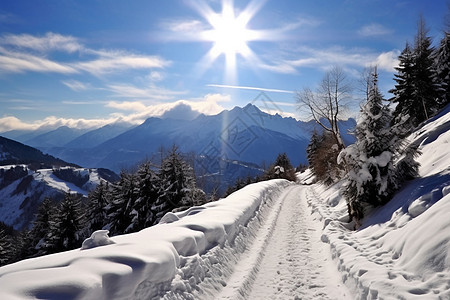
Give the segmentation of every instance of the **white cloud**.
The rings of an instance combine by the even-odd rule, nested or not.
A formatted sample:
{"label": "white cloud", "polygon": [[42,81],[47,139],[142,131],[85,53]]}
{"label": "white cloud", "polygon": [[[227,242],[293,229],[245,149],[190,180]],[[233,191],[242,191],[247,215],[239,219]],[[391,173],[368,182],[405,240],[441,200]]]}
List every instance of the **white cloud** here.
{"label": "white cloud", "polygon": [[153,71],[147,76],[147,79],[151,81],[152,82],[162,81],[163,80],[165,76],[161,72]]}
{"label": "white cloud", "polygon": [[380,24],[373,23],[368,25],[367,25],[358,30],[358,34],[365,37],[369,37],[386,35],[392,33],[392,30],[389,29]]}
{"label": "white cloud", "polygon": [[152,56],[136,55],[123,53],[119,53],[114,56],[110,54],[90,61],[73,63],[73,65],[76,69],[80,69],[86,71],[95,75],[101,75],[107,73],[123,70],[130,69],[144,69],[163,68],[169,65],[171,63],[157,56]]}
{"label": "white cloud", "polygon": [[66,64],[52,61],[46,58],[24,53],[10,51],[0,46],[0,72],[7,73],[5,72],[17,73],[21,73],[29,71],[38,72],[51,72],[67,74],[72,73],[77,73],[78,71],[74,68]]}
{"label": "white cloud", "polygon": [[9,45],[20,48],[25,48],[40,52],[57,51],[63,51],[71,53],[81,50],[84,48],[79,42],[77,38],[70,36],[66,36],[55,33],[49,32],[42,36],[35,36],[28,34],[18,34],[20,35],[7,34],[0,38],[0,43],[5,45]]}
{"label": "white cloud", "polygon": [[121,112],[117,112],[110,114],[107,118],[90,119],[60,118],[55,116],[51,116],[44,119],[32,122],[24,122],[16,117],[12,116],[6,116],[0,119],[0,132],[4,132],[12,130],[21,130],[54,129],[61,126],[67,126],[73,128],[97,128],[115,122],[126,122],[132,124],[140,124],[150,117],[161,117],[167,112],[172,110],[181,105],[185,112],[190,108],[191,113],[191,117],[198,113],[202,113],[208,115],[216,114],[224,110],[224,107],[220,104],[232,101],[230,95],[218,94],[208,94],[204,96],[205,97],[186,100],[179,100],[175,102],[167,103],[159,103],[150,105],[146,105],[138,101],[122,102],[107,102],[105,106],[132,112],[128,114]]}
{"label": "white cloud", "polygon": [[[35,36],[28,34],[15,35],[11,34],[4,35],[0,37],[0,70],[4,73],[10,72],[17,73],[30,71],[37,72],[76,73],[84,71],[99,76],[106,73],[117,72],[132,69],[159,69],[164,68],[170,65],[170,61],[164,59],[158,56],[137,54],[119,50],[102,50],[90,49],[84,46],[77,38],[70,36],[66,36],[50,32],[43,36]],[[51,58],[51,54],[56,51],[61,51],[69,54],[62,62]],[[75,56],[71,54],[78,52],[84,54]],[[80,61],[80,57],[86,58]]]}
{"label": "white cloud", "polygon": [[121,101],[123,102],[109,101],[106,106],[111,108],[115,108],[120,110],[131,111],[141,111],[146,109],[146,107],[142,102],[138,101]]}
{"label": "white cloud", "polygon": [[398,50],[392,50],[394,51],[385,52],[381,53],[376,59],[374,63],[371,65],[376,65],[381,69],[388,71],[395,71],[395,69],[394,68],[398,66],[399,63],[398,58],[399,54],[400,56],[400,51]]}
{"label": "white cloud", "polygon": [[62,83],[71,89],[75,91],[81,91],[86,90],[90,87],[88,85],[76,80],[65,80],[60,82],[62,82]]}
{"label": "white cloud", "polygon": [[166,100],[173,99],[177,95],[185,94],[185,91],[175,91],[169,90],[155,86],[155,85],[151,84],[147,87],[137,87],[132,85],[120,84],[111,84],[106,87],[117,96],[128,98],[138,98],[144,100]]}
{"label": "white cloud", "polygon": [[360,48],[347,48],[339,46],[335,46],[327,48],[322,48],[300,47],[288,56],[299,58],[295,59],[291,59],[273,58],[270,64],[260,62],[259,67],[280,73],[288,73],[293,74],[297,73],[299,69],[304,67],[326,69],[333,65],[340,65],[345,68],[354,67],[360,68],[364,67],[377,65],[380,70],[384,70],[389,72],[393,72],[393,67],[397,65],[398,50],[393,50],[386,52],[376,52],[370,49]]}
{"label": "white cloud", "polygon": [[93,119],[89,119],[59,118],[54,116],[50,116],[42,120],[35,121],[31,122],[24,122],[16,117],[12,116],[7,116],[0,119],[0,132],[6,132],[12,130],[26,130],[49,129],[47,130],[55,129],[61,126],[67,126],[73,128],[80,128],[84,129],[91,128],[97,128],[116,121],[118,118]]}

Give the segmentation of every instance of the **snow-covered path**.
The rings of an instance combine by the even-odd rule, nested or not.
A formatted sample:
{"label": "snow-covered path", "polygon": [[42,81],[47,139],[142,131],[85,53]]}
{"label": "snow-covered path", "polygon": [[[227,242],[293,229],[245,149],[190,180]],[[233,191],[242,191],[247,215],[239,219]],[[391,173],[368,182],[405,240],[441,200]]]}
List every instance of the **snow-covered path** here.
{"label": "snow-covered path", "polygon": [[308,186],[297,185],[289,187],[280,195],[280,199],[272,210],[264,227],[260,229],[254,243],[247,249],[226,286],[217,299],[351,299],[348,291],[342,282],[335,264],[331,259],[329,245],[321,242],[322,223],[315,218],[307,204]]}

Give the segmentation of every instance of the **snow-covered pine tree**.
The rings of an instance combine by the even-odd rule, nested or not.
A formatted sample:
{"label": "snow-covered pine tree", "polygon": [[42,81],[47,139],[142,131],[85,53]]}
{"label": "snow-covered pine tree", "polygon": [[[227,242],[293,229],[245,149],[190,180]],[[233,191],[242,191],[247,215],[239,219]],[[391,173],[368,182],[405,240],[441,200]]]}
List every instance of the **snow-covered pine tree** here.
{"label": "snow-covered pine tree", "polygon": [[163,159],[159,176],[161,180],[161,190],[159,198],[152,207],[152,210],[156,217],[156,223],[160,220],[165,213],[173,211],[179,211],[197,204],[201,204],[205,200],[205,196],[204,192],[197,188],[196,185],[194,172],[191,166],[183,160],[176,146],[173,146],[166,157]]}
{"label": "snow-covered pine tree", "polygon": [[139,187],[139,194],[137,199],[134,203],[131,213],[132,217],[131,223],[125,232],[132,232],[140,230],[154,224],[156,218],[155,214],[151,210],[152,205],[157,201],[161,188],[161,182],[157,173],[153,170],[149,161],[147,161],[140,165],[137,172],[137,176]]}
{"label": "snow-covered pine tree", "polygon": [[436,50],[434,57],[435,58],[434,62],[437,75],[439,81],[441,85],[441,98],[439,102],[441,108],[450,103],[450,32],[444,32],[444,36],[441,41],[439,46]]}
{"label": "snow-covered pine tree", "polygon": [[368,100],[366,104],[362,106],[360,116],[355,131],[357,140],[356,143],[342,150],[338,158],[338,162],[345,162],[348,171],[346,183],[343,186],[343,193],[347,201],[350,219],[354,219],[357,222],[364,217],[364,212],[366,208],[377,206],[386,203],[393,192],[398,188],[394,166],[395,152],[398,145],[398,140],[390,129],[391,114],[387,106],[384,105],[382,96],[379,91],[377,84],[377,76],[376,71],[373,75],[373,84],[370,91]]}
{"label": "snow-covered pine tree", "polygon": [[7,264],[11,262],[13,254],[13,247],[10,236],[7,235],[5,231],[1,228],[0,229],[0,266],[6,265]]}
{"label": "snow-covered pine tree", "polygon": [[79,196],[71,193],[66,193],[64,200],[60,203],[56,213],[51,217],[49,231],[46,238],[47,242],[46,246],[47,250],[46,254],[59,252],[74,249],[81,246],[84,237],[80,235],[84,226],[85,218],[81,201]]}
{"label": "snow-covered pine tree", "polygon": [[119,174],[121,178],[119,182],[112,187],[112,198],[106,209],[107,213],[107,224],[104,228],[109,230],[111,235],[123,234],[130,225],[133,217],[132,212],[135,201],[139,198],[139,185],[137,175],[123,171]]}
{"label": "snow-covered pine tree", "polygon": [[275,161],[266,173],[266,178],[269,179],[281,178],[286,179],[291,181],[295,181],[296,179],[295,174],[295,170],[291,164],[291,163],[286,153],[279,153]]}
{"label": "snow-covered pine tree", "polygon": [[90,236],[94,231],[102,229],[107,223],[107,215],[106,208],[111,200],[111,193],[109,183],[101,180],[95,189],[90,193],[88,198],[89,200],[87,207],[86,218],[87,225],[86,223],[86,235]]}
{"label": "snow-covered pine tree", "polygon": [[51,219],[54,218],[51,214],[55,214],[55,208],[56,206],[51,198],[46,197],[41,203],[38,208],[38,211],[33,224],[32,228],[30,232],[30,241],[29,248],[28,252],[30,257],[43,255],[46,251],[46,238],[48,234],[50,227]]}

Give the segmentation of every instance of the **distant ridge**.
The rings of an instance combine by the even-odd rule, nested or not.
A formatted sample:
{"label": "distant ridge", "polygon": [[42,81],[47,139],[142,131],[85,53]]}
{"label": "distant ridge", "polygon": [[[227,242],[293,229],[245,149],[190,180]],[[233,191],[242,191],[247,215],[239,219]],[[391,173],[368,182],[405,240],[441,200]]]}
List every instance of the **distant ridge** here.
{"label": "distant ridge", "polygon": [[68,166],[79,167],[78,165],[66,162],[60,159],[54,157],[48,154],[44,154],[39,150],[30,146],[25,145],[19,142],[0,136],[0,165],[28,164],[42,164],[50,166]]}

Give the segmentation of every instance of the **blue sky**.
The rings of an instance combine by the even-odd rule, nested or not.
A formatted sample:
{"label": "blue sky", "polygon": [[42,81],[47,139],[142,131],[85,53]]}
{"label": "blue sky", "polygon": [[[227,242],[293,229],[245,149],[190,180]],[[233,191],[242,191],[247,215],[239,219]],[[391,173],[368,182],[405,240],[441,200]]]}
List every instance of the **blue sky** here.
{"label": "blue sky", "polygon": [[[0,8],[0,132],[16,129],[35,129],[41,126],[50,128],[65,125],[82,128],[100,126],[116,121],[139,123],[151,116],[157,116],[182,103],[194,110],[208,114],[253,102],[268,110],[277,111],[287,116],[301,117],[301,113],[295,109],[295,92],[307,87],[314,89],[328,68],[335,65],[341,66],[350,78],[356,80],[360,71],[366,66],[377,64],[380,75],[380,86],[385,96],[394,83],[392,78],[398,55],[407,41],[413,42],[418,18],[422,14],[436,44],[442,36],[445,15],[448,11],[448,0],[423,1],[417,0],[394,1],[390,0],[277,1],[183,0],[160,1],[76,0],[16,1],[2,1]],[[356,99],[354,107],[359,107]]]}

